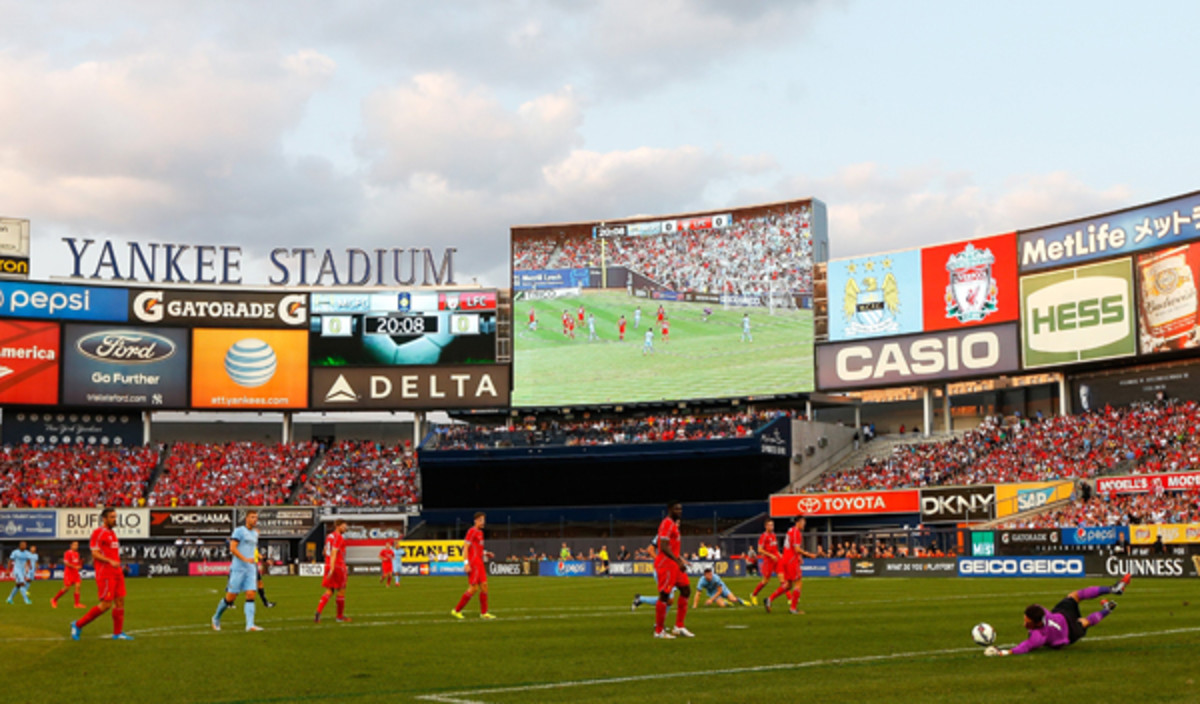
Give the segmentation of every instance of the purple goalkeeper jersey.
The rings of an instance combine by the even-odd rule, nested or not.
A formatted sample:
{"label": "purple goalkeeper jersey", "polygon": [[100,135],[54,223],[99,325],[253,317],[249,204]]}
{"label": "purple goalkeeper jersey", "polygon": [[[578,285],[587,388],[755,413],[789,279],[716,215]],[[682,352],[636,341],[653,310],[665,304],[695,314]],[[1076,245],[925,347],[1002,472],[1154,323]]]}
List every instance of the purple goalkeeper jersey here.
{"label": "purple goalkeeper jersey", "polygon": [[1044,646],[1059,648],[1070,644],[1070,632],[1067,617],[1061,614],[1048,611],[1043,608],[1043,625],[1039,628],[1031,629],[1027,639],[1013,648],[1012,654],[1023,654]]}

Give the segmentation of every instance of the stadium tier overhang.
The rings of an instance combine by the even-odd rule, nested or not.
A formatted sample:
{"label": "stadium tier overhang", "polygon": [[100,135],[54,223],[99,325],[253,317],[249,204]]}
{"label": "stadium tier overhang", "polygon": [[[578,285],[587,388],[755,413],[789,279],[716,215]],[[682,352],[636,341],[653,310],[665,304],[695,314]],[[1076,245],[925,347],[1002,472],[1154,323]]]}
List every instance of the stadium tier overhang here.
{"label": "stadium tier overhang", "polygon": [[485,422],[506,420],[512,418],[543,417],[582,418],[616,416],[631,416],[670,413],[706,413],[740,411],[752,408],[795,409],[807,411],[824,408],[854,408],[863,405],[860,398],[815,392],[729,398],[703,398],[650,402],[579,405],[513,407],[509,409],[469,410],[448,412],[452,418],[470,422]]}

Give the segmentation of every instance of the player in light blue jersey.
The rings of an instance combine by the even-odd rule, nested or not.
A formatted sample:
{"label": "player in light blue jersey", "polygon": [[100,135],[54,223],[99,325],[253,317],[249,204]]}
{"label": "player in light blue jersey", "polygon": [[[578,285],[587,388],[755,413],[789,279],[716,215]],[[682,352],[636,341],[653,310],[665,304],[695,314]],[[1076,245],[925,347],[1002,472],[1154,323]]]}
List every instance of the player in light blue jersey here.
{"label": "player in light blue jersey", "polygon": [[654,338],[653,325],[646,330],[644,338],[644,343],[642,351],[643,356],[647,354],[654,354]]}
{"label": "player in light blue jersey", "polygon": [[399,585],[401,576],[401,569],[403,556],[407,550],[400,545],[403,539],[403,533],[401,537],[395,541],[395,546],[392,559],[393,567],[393,579],[395,585]]}
{"label": "player in light blue jersey", "polygon": [[223,613],[234,604],[239,592],[245,594],[244,607],[246,631],[260,631],[264,629],[255,625],[255,598],[258,580],[257,559],[258,533],[256,529],[258,518],[258,512],[252,509],[246,513],[245,524],[235,529],[230,539],[230,550],[233,556],[227,589],[224,598],[219,603],[211,622],[214,630],[221,630],[220,620]]}
{"label": "player in light blue jersey", "polygon": [[32,565],[36,563],[36,555],[28,549],[26,541],[20,541],[18,549],[9,553],[9,564],[10,574],[14,581],[14,588],[5,602],[12,605],[14,597],[19,593],[27,605],[33,604],[28,594],[28,584],[32,579],[34,571]]}
{"label": "player in light blue jersey", "polygon": [[705,605],[711,605],[715,602],[717,606],[723,608],[729,605],[738,605],[747,606],[746,602],[735,595],[731,591],[719,576],[715,574],[713,568],[705,568],[702,578],[697,583],[697,587],[691,608],[698,608],[701,591],[706,595]]}
{"label": "player in light blue jersey", "polygon": [[744,342],[748,341],[753,343],[753,339],[751,331],[751,324],[748,313],[744,313],[742,321],[742,328],[741,341]]}

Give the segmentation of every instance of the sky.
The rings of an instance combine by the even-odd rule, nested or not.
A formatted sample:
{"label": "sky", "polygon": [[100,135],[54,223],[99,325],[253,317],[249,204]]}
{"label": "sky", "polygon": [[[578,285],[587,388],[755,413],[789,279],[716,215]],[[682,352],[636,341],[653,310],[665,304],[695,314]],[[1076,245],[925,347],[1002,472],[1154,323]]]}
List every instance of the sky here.
{"label": "sky", "polygon": [[402,2],[398,0],[242,2],[0,0],[0,215],[31,219],[34,278],[65,275],[70,255],[61,238],[241,246],[246,284],[266,282],[265,256],[273,248],[455,247],[457,280],[506,286],[510,226],[728,208],[812,196],[828,205],[831,255],[838,258],[1052,224],[1200,189],[1192,159],[1200,152],[1200,94],[1190,82],[1199,62],[1189,34],[1200,22],[1200,3],[1040,2],[679,0]]}

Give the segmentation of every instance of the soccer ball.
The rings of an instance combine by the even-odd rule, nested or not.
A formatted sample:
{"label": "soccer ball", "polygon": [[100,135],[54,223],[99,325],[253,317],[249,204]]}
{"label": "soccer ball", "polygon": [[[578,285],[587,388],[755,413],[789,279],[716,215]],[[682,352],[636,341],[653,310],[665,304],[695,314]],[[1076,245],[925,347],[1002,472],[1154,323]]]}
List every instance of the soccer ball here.
{"label": "soccer ball", "polygon": [[984,647],[992,645],[995,641],[996,637],[996,633],[993,627],[986,623],[979,623],[972,628],[971,635],[975,643]]}

